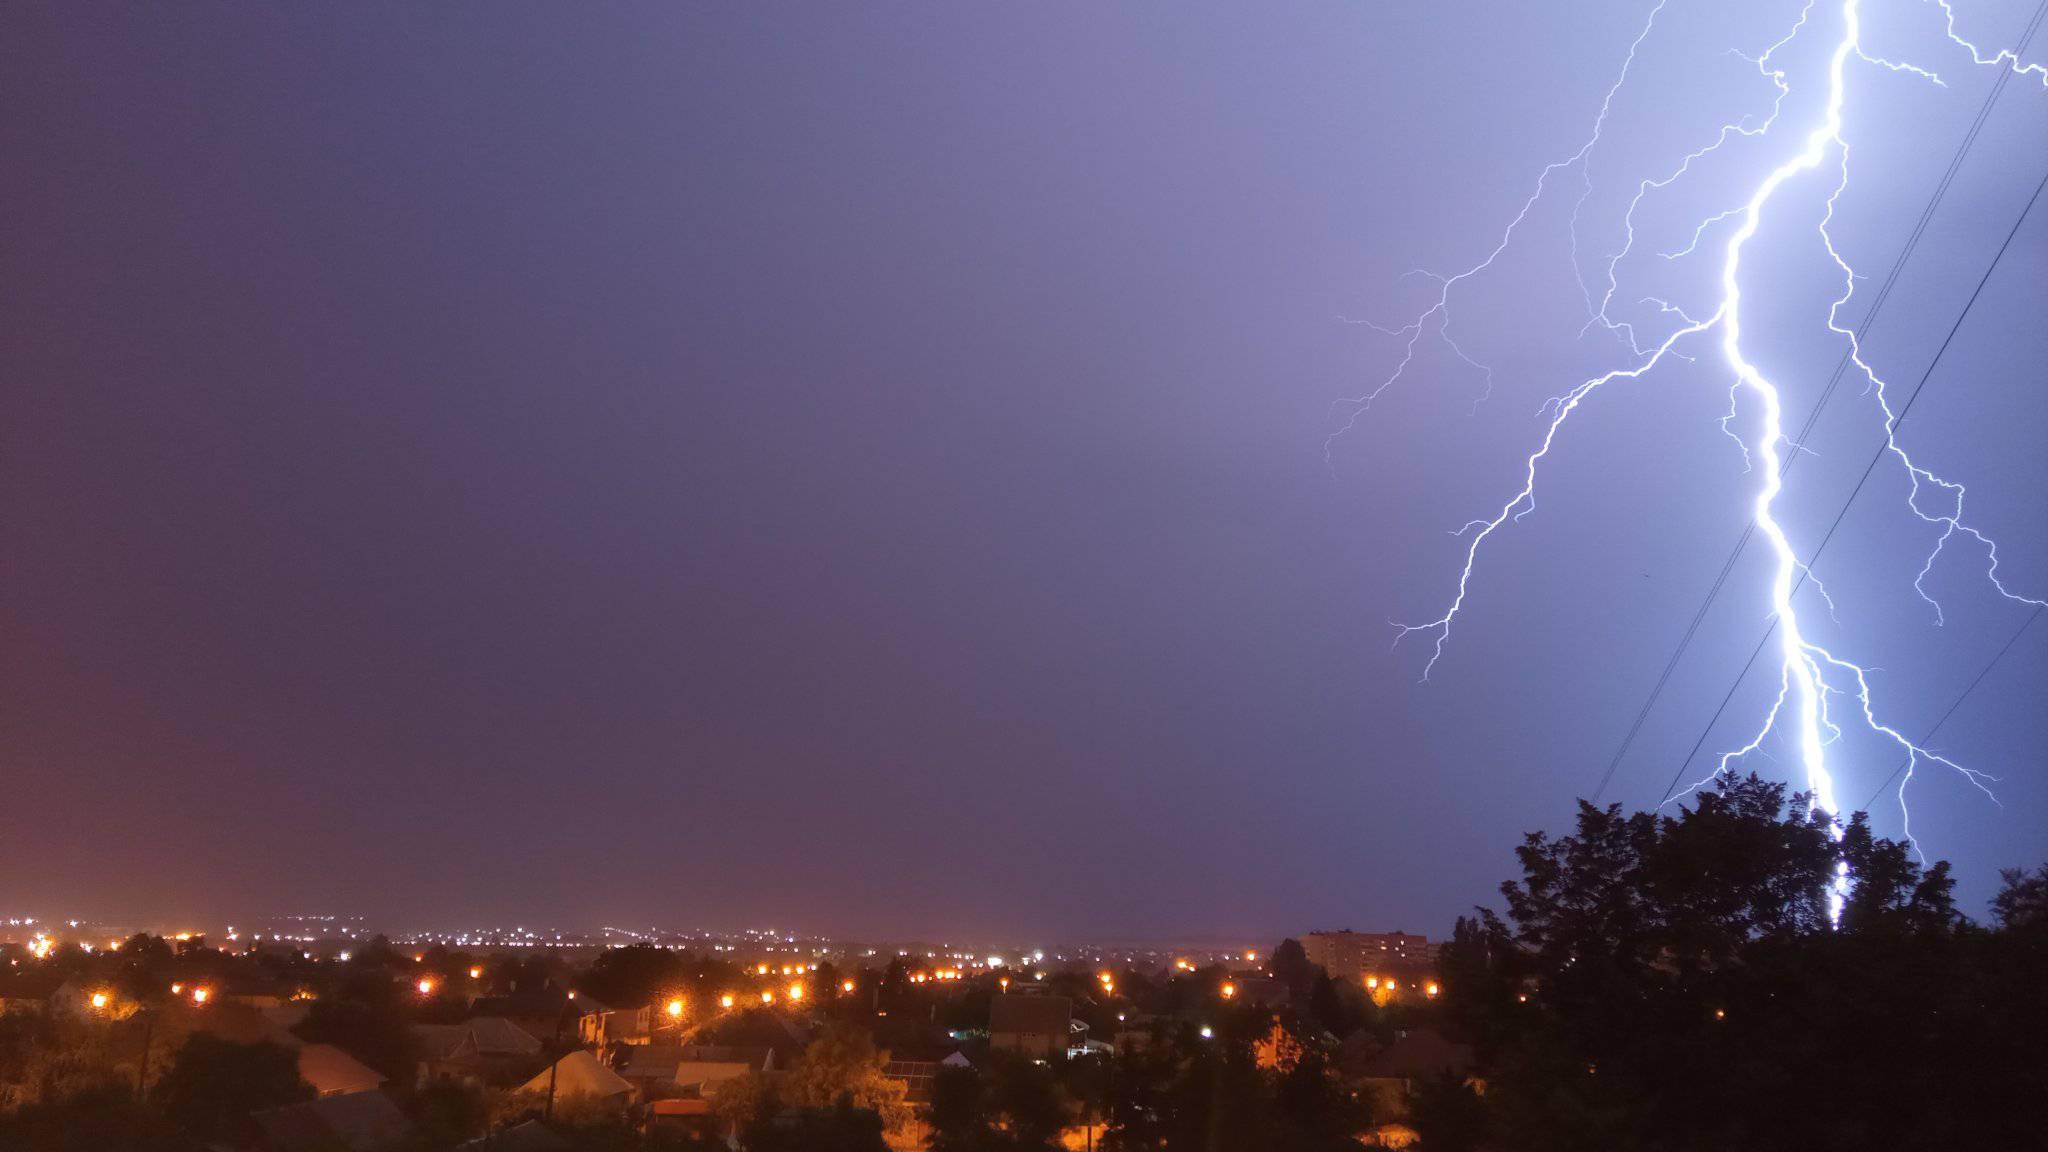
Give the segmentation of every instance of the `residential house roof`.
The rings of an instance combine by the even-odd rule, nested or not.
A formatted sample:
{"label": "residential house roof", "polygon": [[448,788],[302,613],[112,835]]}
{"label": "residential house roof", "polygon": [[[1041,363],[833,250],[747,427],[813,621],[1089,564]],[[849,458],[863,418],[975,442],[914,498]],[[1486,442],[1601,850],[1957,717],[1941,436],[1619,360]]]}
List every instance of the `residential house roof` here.
{"label": "residential house roof", "polygon": [[1064,1042],[1068,1036],[1072,1017],[1072,1002],[1064,996],[999,994],[992,999],[990,1033],[1014,1033],[1050,1035]]}
{"label": "residential house roof", "polygon": [[[582,1097],[603,1099],[632,1093],[633,1085],[604,1065],[589,1051],[577,1050],[563,1057],[553,1068],[553,1090],[557,1099],[570,1099]],[[550,1086],[550,1070],[543,1070],[518,1090],[523,1093],[547,1093]]]}
{"label": "residential house roof", "polygon": [[361,1092],[327,1097],[255,1113],[250,1118],[264,1152],[386,1152],[412,1140],[416,1133],[412,1124],[390,1099],[380,1092]]}
{"label": "residential house roof", "polygon": [[1357,1074],[1367,1079],[1426,1079],[1447,1073],[1462,1074],[1469,1070],[1473,1062],[1473,1051],[1469,1046],[1452,1042],[1433,1030],[1417,1028],[1400,1032],[1392,1043],[1358,1065]]}
{"label": "residential house roof", "polygon": [[306,1044],[298,1049],[298,1069],[300,1078],[311,1084],[321,1097],[372,1091],[385,1082],[387,1078],[358,1061],[340,1048],[326,1044]]}

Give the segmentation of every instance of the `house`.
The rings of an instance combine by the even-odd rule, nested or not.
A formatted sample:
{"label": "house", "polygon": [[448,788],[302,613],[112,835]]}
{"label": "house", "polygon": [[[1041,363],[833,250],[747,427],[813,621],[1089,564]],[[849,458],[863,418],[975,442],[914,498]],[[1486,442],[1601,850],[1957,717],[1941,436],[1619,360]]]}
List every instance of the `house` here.
{"label": "house", "polygon": [[340,1048],[326,1044],[304,1044],[298,1046],[298,1066],[300,1078],[313,1086],[319,1097],[326,1097],[375,1091],[387,1078],[362,1064]]}
{"label": "house", "polygon": [[634,1045],[651,1043],[655,1024],[655,1010],[652,1004],[635,1008],[607,1008],[599,1014],[594,1036],[584,1041],[603,1047],[614,1043]]}
{"label": "house", "polygon": [[1375,1113],[1388,1119],[1403,1119],[1412,1093],[1423,1082],[1450,1076],[1468,1078],[1474,1063],[1473,1050],[1467,1045],[1452,1042],[1433,1030],[1417,1028],[1397,1032],[1394,1042],[1373,1052],[1351,1047],[1349,1040],[1339,1051],[1340,1067],[1362,1092],[1369,1093],[1375,1106]]}
{"label": "house", "polygon": [[709,1100],[689,1098],[655,1100],[649,1105],[647,1130],[650,1134],[659,1132],[707,1143],[715,1138],[720,1125]]}
{"label": "house", "polygon": [[568,1054],[521,1086],[517,1093],[546,1096],[551,1093],[556,1100],[588,1100],[625,1102],[633,1093],[633,1085],[604,1065],[592,1053],[579,1049]]}
{"label": "house", "polygon": [[379,1091],[335,1095],[255,1113],[250,1118],[254,1148],[260,1152],[387,1152],[409,1145],[418,1136],[415,1127],[390,1099]]}
{"label": "house", "polygon": [[573,1038],[577,1044],[602,1046],[605,1042],[605,1017],[611,1010],[608,1006],[552,984],[535,989],[518,991],[504,996],[479,997],[471,1005],[471,1017],[489,1016],[509,1020],[528,1034],[544,1042]]}
{"label": "house", "polygon": [[776,1050],[764,1047],[746,1048],[700,1045],[637,1045],[628,1048],[619,1072],[646,1101],[690,1096],[714,1098],[725,1083],[752,1073],[770,1073],[777,1069]]}
{"label": "house", "polygon": [[441,1078],[482,1085],[524,1077],[542,1053],[542,1042],[511,1021],[501,1017],[479,1016],[455,1025],[416,1025],[413,1030],[423,1052],[417,1079],[421,1085]]}
{"label": "house", "polygon": [[1065,1053],[1070,1046],[1073,1033],[1072,1001],[1065,997],[1046,995],[1024,995],[1004,993],[996,995],[991,1002],[990,1033],[991,1047],[996,1050],[1017,1052],[1032,1058],[1043,1059]]}
{"label": "house", "polygon": [[307,1044],[277,1023],[264,1010],[234,1003],[222,1003],[199,1010],[186,1010],[179,1019],[193,1032],[205,1033],[223,1041],[241,1044],[268,1043],[294,1050],[300,1078],[313,1086],[320,1097],[372,1092],[385,1083],[386,1077],[363,1064],[341,1048],[326,1044]]}
{"label": "house", "polygon": [[916,1104],[926,1104],[931,1101],[934,1084],[939,1073],[946,1068],[971,1068],[971,1064],[955,1045],[903,1045],[884,1052],[884,1077],[905,1084],[907,1101]]}
{"label": "house", "polygon": [[75,1016],[84,1016],[92,1007],[91,995],[77,980],[56,972],[36,972],[14,976],[0,982],[0,1015],[15,1012],[37,1012]]}

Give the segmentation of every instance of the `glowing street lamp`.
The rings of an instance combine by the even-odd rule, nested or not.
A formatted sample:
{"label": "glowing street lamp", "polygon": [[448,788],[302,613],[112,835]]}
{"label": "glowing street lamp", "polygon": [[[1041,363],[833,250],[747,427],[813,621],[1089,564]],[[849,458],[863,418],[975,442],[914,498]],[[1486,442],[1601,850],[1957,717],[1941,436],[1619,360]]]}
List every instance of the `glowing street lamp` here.
{"label": "glowing street lamp", "polygon": [[679,997],[670,999],[665,1006],[665,1011],[668,1017],[673,1020],[680,1020],[684,1013],[685,1003],[683,999]]}
{"label": "glowing street lamp", "polygon": [[481,979],[484,970],[480,967],[471,967],[468,973],[469,977],[473,980]]}
{"label": "glowing street lamp", "polygon": [[773,991],[763,991],[760,995],[761,1002],[765,1005],[773,1005],[775,998]]}
{"label": "glowing street lamp", "polygon": [[1226,982],[1221,986],[1220,993],[1222,998],[1227,1000],[1234,999],[1237,993],[1237,987],[1234,982]]}
{"label": "glowing street lamp", "polygon": [[416,987],[419,994],[424,997],[429,996],[434,992],[435,984],[433,980],[426,978],[422,978],[417,982]]}
{"label": "glowing street lamp", "polygon": [[801,1001],[805,994],[804,986],[800,983],[792,983],[788,989],[788,996],[791,1001]]}
{"label": "glowing street lamp", "polygon": [[200,1005],[207,1003],[210,998],[210,989],[203,987],[199,987],[192,990],[191,997],[195,1004]]}
{"label": "glowing street lamp", "polygon": [[845,980],[841,986],[844,993],[850,994],[856,991],[856,982],[852,980]]}
{"label": "glowing street lamp", "polygon": [[733,1008],[735,1004],[735,997],[729,993],[722,994],[719,1001],[721,1008],[729,1010]]}
{"label": "glowing street lamp", "polygon": [[91,1006],[96,1010],[105,1010],[110,1002],[108,995],[104,992],[94,992],[90,997]]}

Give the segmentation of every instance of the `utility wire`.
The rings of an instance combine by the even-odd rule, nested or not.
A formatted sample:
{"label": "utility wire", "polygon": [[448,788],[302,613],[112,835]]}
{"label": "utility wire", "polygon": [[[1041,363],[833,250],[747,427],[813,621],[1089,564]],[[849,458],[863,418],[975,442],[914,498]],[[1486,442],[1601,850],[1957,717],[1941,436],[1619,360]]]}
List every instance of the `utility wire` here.
{"label": "utility wire", "polygon": [[[2002,69],[1894,262],[1857,328],[1857,341],[1865,339],[1989,117],[2012,72]],[[1621,741],[1593,793],[1595,803],[1609,786],[1753,535],[1755,525],[1752,519],[1744,528]],[[1852,363],[1853,349],[1844,352],[1814,408],[1801,427],[1795,443],[1806,442]],[[2014,51],[2024,52],[2048,15],[2048,0],[2042,0],[2023,32]],[[1788,473],[1801,455],[1794,453],[1781,470]],[[1745,675],[1755,658],[1754,654],[1742,670]],[[1686,762],[1699,750],[1696,743]]]}
{"label": "utility wire", "polygon": [[[1880,445],[1816,549],[1808,559],[1792,591],[1795,595],[1806,579],[1812,567],[1840,527],[1850,508],[1891,445],[1891,440],[1920,395],[2033,209],[2048,188],[2048,174],[2044,174],[1927,367],[1893,422],[1886,442]],[[1659,807],[1669,798],[1728,703],[1778,626],[1774,619],[1685,760],[1680,765],[1659,801]]]}
{"label": "utility wire", "polygon": [[[1963,691],[1927,731],[1917,743],[1924,747],[2015,645],[2021,637],[2045,610],[2037,605],[2019,627]],[[1879,795],[1913,763],[1913,757],[1909,756],[1894,771],[1871,795],[1861,808],[1867,812]]]}

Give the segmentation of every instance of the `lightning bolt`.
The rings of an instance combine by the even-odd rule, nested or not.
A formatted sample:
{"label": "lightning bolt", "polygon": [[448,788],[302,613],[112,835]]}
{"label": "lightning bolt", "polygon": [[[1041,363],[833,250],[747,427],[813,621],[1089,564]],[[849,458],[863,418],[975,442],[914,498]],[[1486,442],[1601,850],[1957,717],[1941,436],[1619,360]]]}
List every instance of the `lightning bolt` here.
{"label": "lightning bolt", "polygon": [[[1964,546],[1982,556],[1982,573],[1997,595],[2016,603],[2048,608],[2048,602],[2013,590],[2001,575],[1997,541],[1965,518],[1966,487],[1919,464],[1897,438],[1899,419],[1888,383],[1866,358],[1857,334],[1840,319],[1855,295],[1856,273],[1830,231],[1839,201],[1849,188],[1851,147],[1843,129],[1852,69],[1856,64],[1936,86],[1946,83],[1934,70],[1866,50],[1863,39],[1863,0],[1837,0],[1824,99],[1791,153],[1760,178],[1740,204],[1699,221],[1686,245],[1661,257],[1679,261],[1701,250],[1714,232],[1728,224],[1711,306],[1690,308],[1652,296],[1639,301],[1657,309],[1652,320],[1622,320],[1613,315],[1623,265],[1636,249],[1636,213],[1645,200],[1685,178],[1700,160],[1739,139],[1769,139],[1780,130],[1793,83],[1773,59],[1813,23],[1816,0],[1807,0],[1786,35],[1749,60],[1776,92],[1767,116],[1729,121],[1665,173],[1640,180],[1621,218],[1623,244],[1606,258],[1597,296],[1580,271],[1578,223],[1592,186],[1587,170],[1615,101],[1668,0],[1659,0],[1635,38],[1585,140],[1575,152],[1542,168],[1532,190],[1484,258],[1452,276],[1426,273],[1438,287],[1434,299],[1403,326],[1373,326],[1406,341],[1399,363],[1373,389],[1349,401],[1349,415],[1325,443],[1325,451],[1352,429],[1374,400],[1409,374],[1421,336],[1432,330],[1462,359],[1477,364],[1449,339],[1452,289],[1489,269],[1508,247],[1557,172],[1577,167],[1584,187],[1570,217],[1572,263],[1589,316],[1580,335],[1599,329],[1616,337],[1629,362],[1580,382],[1538,410],[1546,419],[1538,445],[1523,460],[1520,485],[1497,509],[1457,530],[1466,545],[1453,592],[1442,614],[1421,623],[1395,624],[1397,640],[1420,633],[1433,640],[1421,677],[1428,681],[1470,596],[1481,551],[1494,536],[1532,510],[1540,473],[1574,414],[1605,387],[1645,376],[1697,338],[1717,335],[1719,356],[1731,375],[1729,411],[1720,425],[1742,448],[1746,468],[1759,478],[1750,514],[1773,559],[1767,600],[1777,640],[1779,690],[1749,741],[1722,756],[1711,774],[1673,797],[1674,801],[1728,772],[1777,734],[1796,750],[1810,809],[1825,813],[1840,838],[1843,826],[1829,750],[1843,735],[1836,717],[1844,702],[1867,730],[1892,742],[1908,757],[1898,794],[1907,839],[1913,839],[1905,790],[1920,765],[1940,765],[1991,797],[1992,777],[1927,750],[1881,719],[1873,698],[1869,669],[1822,646],[1805,629],[1794,595],[1809,580],[1826,596],[1777,515],[1789,451],[1799,450],[1786,434],[1782,391],[1749,356],[1744,344],[1744,257],[1784,187],[1818,172],[1834,174],[1815,233],[1843,282],[1828,311],[1827,329],[1844,340],[1882,419],[1885,447],[1909,479],[1908,510],[1935,533],[1913,585],[1939,625],[1944,616],[1926,581],[1944,554]],[[1977,63],[2048,83],[2048,67],[2022,62],[2014,49],[1985,50],[1962,35],[1950,0],[1928,0],[1942,11],[1945,38]],[[1844,869],[1831,891],[1831,911],[1838,915],[1849,883]],[[1663,335],[1645,339],[1644,325],[1662,325]],[[1735,428],[1745,420],[1754,426],[1746,435]]]}

